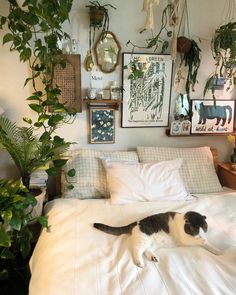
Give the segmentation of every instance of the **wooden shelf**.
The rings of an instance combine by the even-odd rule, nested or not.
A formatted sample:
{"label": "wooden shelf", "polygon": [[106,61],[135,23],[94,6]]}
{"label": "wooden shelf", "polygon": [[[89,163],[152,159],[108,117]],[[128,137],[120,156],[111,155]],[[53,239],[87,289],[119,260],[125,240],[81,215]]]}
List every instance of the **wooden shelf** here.
{"label": "wooden shelf", "polygon": [[88,108],[102,107],[111,108],[117,110],[118,110],[121,103],[122,103],[121,100],[114,100],[98,99],[84,99],[83,102],[86,103]]}
{"label": "wooden shelf", "polygon": [[183,134],[177,135],[171,135],[170,133],[170,129],[166,129],[166,135],[169,137],[189,137],[204,136],[228,136],[230,134],[236,135],[236,130],[234,130],[234,131],[230,133],[231,132],[227,133],[207,133],[197,134],[181,135]]}

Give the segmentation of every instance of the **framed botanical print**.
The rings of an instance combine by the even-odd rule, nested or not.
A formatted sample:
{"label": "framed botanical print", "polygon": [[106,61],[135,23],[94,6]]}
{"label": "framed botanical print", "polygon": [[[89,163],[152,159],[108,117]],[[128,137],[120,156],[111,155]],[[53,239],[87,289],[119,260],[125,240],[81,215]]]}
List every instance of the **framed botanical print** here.
{"label": "framed botanical print", "polygon": [[90,139],[90,143],[114,143],[115,141],[115,113],[114,109],[104,108],[91,108],[89,109],[90,115],[90,135],[89,133]]}
{"label": "framed botanical print", "polygon": [[214,133],[229,133],[233,132],[234,122],[235,100],[216,100],[214,104],[213,99],[198,99],[196,100],[192,100],[192,118],[191,133],[195,134]]}
{"label": "framed botanical print", "polygon": [[123,53],[123,77],[122,116],[122,127],[168,127],[171,89],[172,70],[173,64],[170,55],[149,54],[141,53]]}

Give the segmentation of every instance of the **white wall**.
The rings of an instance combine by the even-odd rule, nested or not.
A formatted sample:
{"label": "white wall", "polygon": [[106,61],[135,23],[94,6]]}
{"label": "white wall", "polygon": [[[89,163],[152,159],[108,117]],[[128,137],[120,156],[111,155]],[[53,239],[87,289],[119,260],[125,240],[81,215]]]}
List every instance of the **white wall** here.
{"label": "white wall", "polygon": [[[132,149],[139,145],[147,145],[185,147],[207,145],[218,148],[220,160],[228,160],[231,149],[224,136],[212,136],[180,137],[174,138],[165,136],[165,128],[120,128],[120,111],[116,112],[116,144],[88,144],[88,137],[87,133],[88,125],[88,116],[85,106],[83,106],[83,112],[78,114],[73,126],[65,126],[58,132],[69,141],[76,141],[80,147],[85,147],[101,149],[123,149],[127,148]],[[27,64],[19,63],[17,53],[9,52],[9,45],[0,46],[0,104],[5,110],[5,115],[22,125],[22,116],[32,116],[32,113],[28,107],[25,98],[30,95],[30,90],[29,86],[23,88],[25,78],[29,76],[28,68]],[[202,52],[202,63],[199,73],[199,84],[196,86],[195,93],[192,94],[192,98],[202,98],[202,94],[206,79],[214,68],[214,62],[211,55],[210,46],[211,37],[215,29],[223,19],[224,1],[218,0],[188,0],[190,29],[191,37],[200,37],[202,40],[201,46]],[[135,44],[145,45],[145,39],[150,36],[147,33],[139,34],[139,30],[143,27],[145,20],[145,14],[142,10],[143,0],[101,0],[100,3],[105,4],[109,3],[117,7],[117,10],[109,9],[110,21],[110,29],[116,36],[121,46],[123,52],[128,52],[132,49],[126,46],[126,42],[131,39]],[[74,0],[73,8],[71,12],[71,22],[65,24],[65,30],[74,38],[79,39],[82,65],[88,48],[88,35],[89,21],[88,8],[84,7],[90,2],[87,0]],[[5,153],[0,153],[0,163],[1,167],[0,176],[8,176],[13,173],[12,166]],[[121,85],[121,56],[120,61],[116,71],[110,74],[104,74],[103,78],[104,82],[104,88],[108,86],[110,81],[116,80]],[[90,84],[90,74],[81,66],[83,95],[86,95],[86,91]],[[166,4],[167,0],[161,0],[161,5],[155,10],[155,16],[156,32],[159,28],[162,9]],[[8,4],[7,0],[0,0],[1,14],[7,14]],[[232,98],[233,94],[217,92],[218,97],[223,98]],[[176,93],[172,89],[171,106],[171,118],[173,110],[174,102],[176,97]],[[0,32],[1,40],[3,34]],[[152,52],[146,50],[142,52]]]}

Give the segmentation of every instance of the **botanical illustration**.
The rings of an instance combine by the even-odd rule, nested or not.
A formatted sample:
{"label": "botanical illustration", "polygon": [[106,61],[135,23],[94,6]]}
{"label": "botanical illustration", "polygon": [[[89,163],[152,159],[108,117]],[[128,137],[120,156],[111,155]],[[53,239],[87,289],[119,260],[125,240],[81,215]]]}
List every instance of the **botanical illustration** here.
{"label": "botanical illustration", "polygon": [[114,137],[115,139],[114,132],[114,117],[115,117],[113,109],[91,109],[90,112],[90,142],[93,143],[114,143]]}
{"label": "botanical illustration", "polygon": [[124,54],[124,64],[129,66],[124,67],[123,84],[124,91],[123,94],[123,110],[122,119],[123,127],[157,126],[168,126],[168,121],[169,105],[171,84],[172,62],[170,59],[169,55],[143,54]]}

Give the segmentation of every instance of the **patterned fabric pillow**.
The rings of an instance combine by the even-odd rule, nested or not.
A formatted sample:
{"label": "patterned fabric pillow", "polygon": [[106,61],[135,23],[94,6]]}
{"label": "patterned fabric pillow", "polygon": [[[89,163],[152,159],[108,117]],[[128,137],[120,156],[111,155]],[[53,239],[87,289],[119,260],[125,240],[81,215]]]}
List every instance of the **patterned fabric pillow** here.
{"label": "patterned fabric pillow", "polygon": [[161,161],[172,160],[176,158],[183,158],[183,164],[180,169],[180,173],[183,179],[187,189],[191,193],[202,193],[219,192],[223,190],[220,184],[216,173],[214,168],[212,154],[209,147],[189,148],[182,148],[160,147],[138,147],[137,151],[140,162],[144,162],[145,163],[155,161]]}
{"label": "patterned fabric pillow", "polygon": [[107,187],[106,174],[105,170],[102,163],[102,158],[108,158],[112,160],[118,160],[127,161],[138,162],[138,156],[136,151],[102,151],[90,149],[81,149],[77,150],[68,152],[69,159],[67,163],[64,168],[65,173],[73,167],[76,171],[76,175],[67,179],[73,184],[74,188],[71,190],[67,189],[67,184],[65,180],[66,176],[66,173],[63,174],[62,179],[62,191],[63,197],[68,198],[77,198],[81,199],[96,198],[109,198],[109,192]]}

